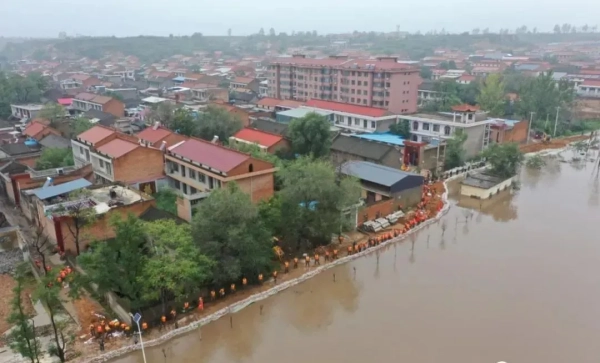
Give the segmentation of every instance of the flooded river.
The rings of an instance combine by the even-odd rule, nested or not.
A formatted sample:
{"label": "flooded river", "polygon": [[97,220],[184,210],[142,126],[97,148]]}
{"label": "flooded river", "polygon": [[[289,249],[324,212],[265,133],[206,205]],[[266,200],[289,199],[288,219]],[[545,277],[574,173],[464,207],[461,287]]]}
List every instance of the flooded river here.
{"label": "flooded river", "polygon": [[[600,200],[598,183],[591,175],[591,163],[584,169],[555,161],[540,171],[522,171],[520,190],[502,194],[487,202],[453,197],[450,212],[437,224],[431,226],[399,244],[331,270],[265,301],[253,305],[233,315],[233,328],[228,317],[146,351],[148,363],[319,362],[494,363],[500,361],[511,363],[597,363],[600,358]],[[142,354],[138,351],[114,361],[118,363],[142,363]]]}

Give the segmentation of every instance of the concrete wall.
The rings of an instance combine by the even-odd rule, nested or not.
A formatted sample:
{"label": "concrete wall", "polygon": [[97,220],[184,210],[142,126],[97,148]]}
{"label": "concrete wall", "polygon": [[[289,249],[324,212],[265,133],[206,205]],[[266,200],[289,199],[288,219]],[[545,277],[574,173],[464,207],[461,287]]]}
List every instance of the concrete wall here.
{"label": "concrete wall", "polygon": [[464,144],[465,154],[466,158],[470,158],[476,155],[482,151],[483,143],[483,138],[485,130],[486,125],[479,125],[463,129],[468,137]]}
{"label": "concrete wall", "polygon": [[468,196],[473,198],[482,199],[487,199],[498,193],[500,191],[504,190],[509,187],[510,187],[514,178],[510,178],[488,189],[477,188],[472,186],[461,184],[461,195]]}
{"label": "concrete wall", "polygon": [[421,186],[408,189],[402,191],[394,194],[394,198],[400,202],[404,207],[411,207],[417,204],[421,201],[423,188],[421,184]]}

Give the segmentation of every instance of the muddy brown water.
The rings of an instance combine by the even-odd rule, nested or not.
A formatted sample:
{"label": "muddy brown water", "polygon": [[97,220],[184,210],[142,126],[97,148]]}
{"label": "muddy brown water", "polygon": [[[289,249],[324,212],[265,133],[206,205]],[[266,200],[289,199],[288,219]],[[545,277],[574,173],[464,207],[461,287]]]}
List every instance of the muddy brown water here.
{"label": "muddy brown water", "polygon": [[[553,161],[541,171],[522,171],[520,190],[504,193],[485,203],[453,196],[451,211],[438,223],[418,233],[413,244],[410,238],[386,249],[329,271],[271,298],[255,304],[233,315],[233,329],[228,317],[146,351],[148,363],[311,362],[335,362],[362,363],[366,362],[481,363],[504,361],[511,363],[583,363],[600,361],[600,200],[598,181],[590,177],[591,163],[583,168]],[[143,363],[141,350],[112,361],[116,363]],[[442,225],[447,226],[442,238]]]}

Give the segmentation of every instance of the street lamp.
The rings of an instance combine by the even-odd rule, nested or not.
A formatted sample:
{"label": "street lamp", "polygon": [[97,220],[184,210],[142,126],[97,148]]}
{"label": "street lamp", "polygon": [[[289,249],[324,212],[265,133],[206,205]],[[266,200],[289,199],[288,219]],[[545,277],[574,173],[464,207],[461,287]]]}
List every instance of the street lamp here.
{"label": "street lamp", "polygon": [[528,144],[530,139],[530,136],[531,128],[533,120],[533,114],[534,116],[535,112],[530,112],[530,119],[528,127],[526,143]]}
{"label": "street lamp", "polygon": [[129,313],[129,314],[136,324],[138,329],[138,333],[140,338],[140,342],[142,350],[143,358],[144,363],[147,363],[146,359],[145,352],[144,348],[142,335],[140,327],[140,321],[142,317],[141,314],[137,313],[134,315],[131,313]]}

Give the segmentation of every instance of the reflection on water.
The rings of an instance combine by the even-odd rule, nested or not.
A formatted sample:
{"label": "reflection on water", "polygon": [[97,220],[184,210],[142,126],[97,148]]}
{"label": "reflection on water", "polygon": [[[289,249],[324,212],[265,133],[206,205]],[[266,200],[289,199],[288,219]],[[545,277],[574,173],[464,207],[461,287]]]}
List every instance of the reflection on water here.
{"label": "reflection on water", "polygon": [[[562,166],[559,160],[553,160],[537,174],[524,170],[519,177],[523,186],[519,191],[505,191],[486,202],[452,195],[450,212],[439,222],[400,243],[328,271],[300,285],[234,314],[232,329],[228,317],[158,347],[147,349],[148,362],[190,363],[273,362],[299,363],[304,361],[359,363],[370,362],[475,363],[504,361],[522,363],[597,363],[600,352],[600,292],[597,275],[600,250],[597,235],[600,230],[599,183],[589,167],[579,170]],[[136,352],[114,361],[120,363],[142,363],[141,352]],[[260,305],[264,305],[264,314],[260,314]]]}

